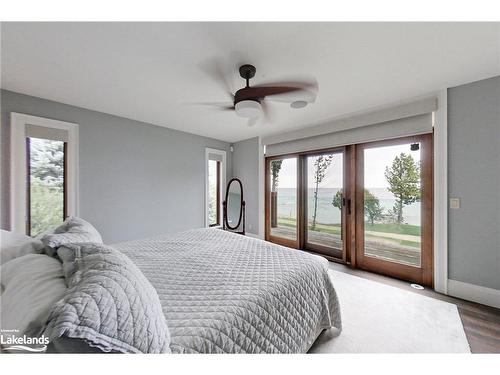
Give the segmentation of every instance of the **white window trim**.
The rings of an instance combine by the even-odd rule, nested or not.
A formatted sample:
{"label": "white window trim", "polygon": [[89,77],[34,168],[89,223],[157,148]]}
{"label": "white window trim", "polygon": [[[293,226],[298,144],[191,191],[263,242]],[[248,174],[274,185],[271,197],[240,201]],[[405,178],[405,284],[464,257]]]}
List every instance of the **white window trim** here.
{"label": "white window trim", "polygon": [[438,292],[448,295],[448,156],[448,149],[447,145],[448,139],[448,130],[447,88],[436,93],[438,100],[438,106],[433,117],[434,121],[433,125],[434,129],[434,247],[434,289]]}
{"label": "white window trim", "polygon": [[27,188],[26,183],[27,179],[26,158],[26,125],[33,125],[64,130],[68,131],[67,154],[67,179],[66,183],[67,189],[67,215],[72,216],[78,216],[79,209],[78,188],[78,153],[78,124],[18,113],[12,112],[10,116],[11,135],[10,146],[11,167],[10,186],[10,222],[12,231],[20,233],[26,233],[26,215],[27,211],[26,192]]}
{"label": "white window trim", "polygon": [[258,206],[259,218],[258,237],[264,240],[265,238],[265,177],[265,164],[266,150],[266,146],[263,142],[263,138],[259,136],[259,164],[258,168],[259,182],[259,208]]}
{"label": "white window trim", "polygon": [[209,167],[209,154],[221,155],[222,160],[221,164],[221,168],[220,195],[221,193],[220,201],[219,214],[220,212],[219,222],[222,226],[223,214],[223,201],[225,196],[226,180],[226,151],[217,149],[209,148],[205,148],[205,227],[209,227],[209,202],[208,193],[209,181],[208,177]]}

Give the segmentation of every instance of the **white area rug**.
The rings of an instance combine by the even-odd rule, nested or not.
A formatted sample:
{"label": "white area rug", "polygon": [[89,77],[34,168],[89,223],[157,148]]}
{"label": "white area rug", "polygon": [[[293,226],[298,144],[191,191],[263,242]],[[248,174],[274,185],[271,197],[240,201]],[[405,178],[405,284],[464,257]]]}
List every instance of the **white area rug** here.
{"label": "white area rug", "polygon": [[420,295],[397,288],[340,272],[329,271],[340,300],[343,326],[343,332],[338,336],[334,338],[334,332],[323,332],[311,349],[310,353],[470,353],[470,349],[466,338],[457,307],[453,304]]}

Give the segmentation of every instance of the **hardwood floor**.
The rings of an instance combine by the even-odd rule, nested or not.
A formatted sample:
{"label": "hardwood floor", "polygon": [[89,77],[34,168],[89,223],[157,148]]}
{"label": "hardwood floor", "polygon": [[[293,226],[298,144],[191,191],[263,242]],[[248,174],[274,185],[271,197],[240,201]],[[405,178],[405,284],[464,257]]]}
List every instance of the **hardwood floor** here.
{"label": "hardwood floor", "polygon": [[471,353],[500,353],[500,309],[493,308],[476,303],[463,300],[438,293],[430,289],[419,290],[412,288],[409,282],[404,281],[356,269],[350,267],[339,263],[329,262],[330,268],[336,271],[343,272],[388,285],[400,288],[408,291],[455,304],[457,306],[464,328],[465,333],[471,349]]}

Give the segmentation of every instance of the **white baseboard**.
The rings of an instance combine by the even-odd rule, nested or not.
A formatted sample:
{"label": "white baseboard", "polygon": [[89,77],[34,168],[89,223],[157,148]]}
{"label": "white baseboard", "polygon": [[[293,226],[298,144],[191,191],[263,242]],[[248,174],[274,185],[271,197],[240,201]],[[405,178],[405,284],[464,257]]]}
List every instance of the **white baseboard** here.
{"label": "white baseboard", "polygon": [[494,307],[500,308],[500,290],[490,288],[462,282],[454,280],[448,279],[448,294],[452,296],[471,301]]}
{"label": "white baseboard", "polygon": [[251,237],[259,239],[260,239],[262,238],[258,235],[253,233],[247,232],[246,231],[245,235]]}

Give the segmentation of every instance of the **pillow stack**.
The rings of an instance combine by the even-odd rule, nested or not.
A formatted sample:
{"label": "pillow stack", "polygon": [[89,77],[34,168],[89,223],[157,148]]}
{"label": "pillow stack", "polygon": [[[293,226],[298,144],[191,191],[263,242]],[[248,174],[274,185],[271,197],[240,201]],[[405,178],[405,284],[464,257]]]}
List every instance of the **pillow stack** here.
{"label": "pillow stack", "polygon": [[55,303],[65,295],[67,288],[62,260],[54,257],[58,248],[66,244],[89,242],[102,244],[102,238],[98,231],[88,222],[78,217],[68,217],[59,227],[39,239],[16,233],[2,230],[0,254],[1,262],[1,313],[0,328],[15,336],[20,336],[24,335],[36,337],[41,333],[50,312]]}

